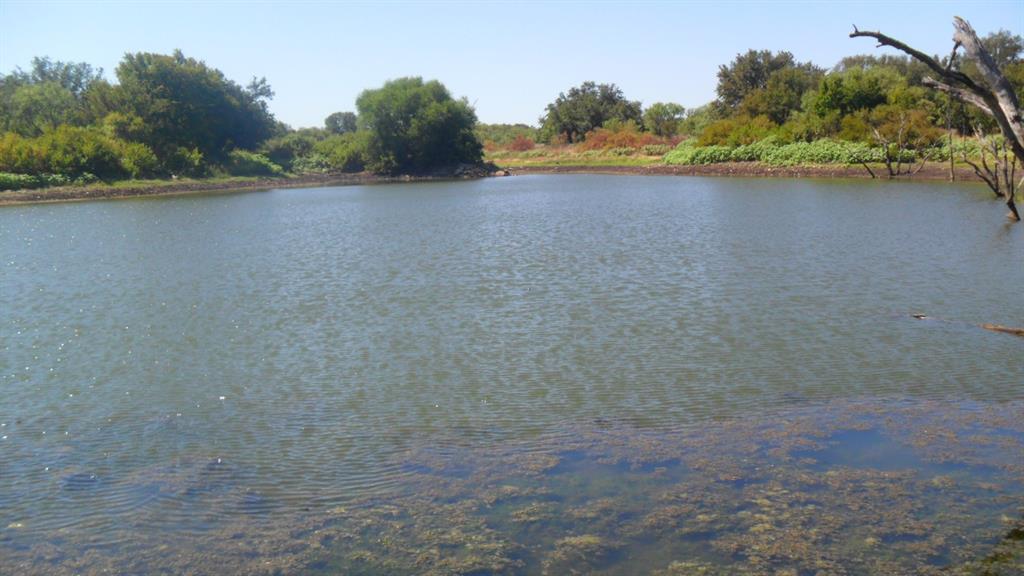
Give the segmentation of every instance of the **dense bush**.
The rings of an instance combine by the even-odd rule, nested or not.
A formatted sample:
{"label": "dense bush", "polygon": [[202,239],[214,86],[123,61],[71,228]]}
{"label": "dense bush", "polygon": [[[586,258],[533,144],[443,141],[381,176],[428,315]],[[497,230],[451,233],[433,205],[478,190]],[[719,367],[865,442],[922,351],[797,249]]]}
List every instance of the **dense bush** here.
{"label": "dense bush", "polygon": [[465,163],[473,164],[481,162],[483,149],[473,130],[477,122],[475,112],[466,99],[454,99],[444,85],[435,80],[426,82],[418,77],[390,80],[381,88],[362,92],[356,102],[360,124],[368,138],[360,158],[370,170],[380,173],[417,173],[437,168]]}
{"label": "dense bush", "polygon": [[[682,143],[664,157],[667,164],[698,165],[734,161],[757,161],[772,165],[783,166],[810,164],[858,164],[864,162],[884,162],[883,148],[859,142],[850,142],[825,139],[815,141],[784,144],[777,138],[770,137],[752,144],[733,147],[716,145],[710,146],[696,146],[690,140]],[[902,160],[907,163],[915,160],[915,154],[910,150],[903,152]]]}
{"label": "dense bush", "polygon": [[313,152],[308,155],[300,157],[294,160],[291,166],[291,170],[297,174],[320,173],[325,173],[331,171],[331,165],[326,156],[317,152]]}
{"label": "dense bush", "polygon": [[55,186],[82,185],[94,183],[98,181],[97,177],[91,174],[83,174],[76,178],[55,174],[41,174],[35,175],[0,172],[0,190],[8,190],[31,189]]}
{"label": "dense bush", "polygon": [[202,152],[195,148],[191,149],[183,147],[177,147],[164,161],[164,165],[173,176],[185,176],[198,177],[203,176],[207,173],[207,169]]}
{"label": "dense bush", "polygon": [[700,165],[724,162],[730,161],[732,148],[725,146],[695,146],[690,140],[682,143],[666,155],[664,161],[669,164],[696,165]]}
{"label": "dense bush", "polygon": [[662,156],[672,150],[673,147],[667,144],[649,144],[641,147],[641,154],[649,156]]}
{"label": "dense bush", "polygon": [[273,138],[264,143],[260,150],[269,160],[287,170],[292,170],[296,161],[311,154],[317,143],[324,138],[324,131],[317,129],[304,129]]}
{"label": "dense bush", "polygon": [[270,161],[267,157],[260,154],[242,150],[235,150],[229,153],[227,162],[224,167],[231,176],[272,176],[281,175],[283,172],[282,168]]}
{"label": "dense bush", "polygon": [[156,175],[160,172],[160,165],[156,156],[150,148],[143,144],[135,142],[126,142],[121,145],[120,150],[121,155],[120,162],[126,174],[132,178],[137,178],[148,177]]}
{"label": "dense bush", "polygon": [[359,172],[365,169],[368,140],[368,135],[364,132],[355,132],[332,136],[314,145],[314,153],[323,159],[328,170],[346,172]]}
{"label": "dense bush", "polygon": [[523,135],[518,135],[507,145],[507,149],[520,152],[530,150],[534,148],[535,144],[534,140]]}
{"label": "dense bush", "polygon": [[637,124],[631,120],[623,122],[612,119],[605,125],[586,134],[586,138],[579,146],[579,150],[608,150],[616,148],[630,148],[637,149],[647,145],[663,144],[663,140],[648,132],[641,132]]}
{"label": "dense bush", "polygon": [[0,141],[0,171],[27,174],[58,174],[75,177],[88,173],[104,178],[122,177],[130,173],[122,166],[121,159],[124,143],[109,137],[99,130],[92,128],[82,128],[62,125],[35,138],[23,138],[8,132]]}

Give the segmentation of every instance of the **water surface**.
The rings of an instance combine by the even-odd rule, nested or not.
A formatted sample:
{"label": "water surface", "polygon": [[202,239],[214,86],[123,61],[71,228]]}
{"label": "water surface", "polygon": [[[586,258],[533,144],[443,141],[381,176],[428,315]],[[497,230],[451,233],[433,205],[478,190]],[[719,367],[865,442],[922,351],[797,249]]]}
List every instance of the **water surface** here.
{"label": "water surface", "polygon": [[[660,537],[621,534],[625,520],[606,525],[601,544],[584,539],[591,518],[560,526],[572,491],[631,507],[630,518],[662,508],[665,489],[722,475],[727,458],[696,476],[680,449],[717,424],[733,442],[758,441],[759,464],[822,474],[837,470],[914,471],[900,483],[949,477],[1000,487],[970,517],[989,532],[920,560],[893,536],[893,563],[946,566],[984,554],[1007,528],[1000,517],[1019,518],[1023,434],[1002,411],[1020,414],[1023,341],[977,328],[979,322],[1024,326],[1018,291],[1024,284],[1024,228],[1003,223],[1000,208],[977,185],[573,175],[318,189],[15,207],[0,209],[0,554],[27,572],[118,570],[134,537],[160,535],[180,557],[197,542],[231,541],[225,534],[330,522],[319,516],[357,508],[379,516],[386,499],[418,497],[425,518],[439,515],[438,498],[479,502],[478,490],[494,488],[540,457],[542,478],[522,480],[521,489],[545,491],[540,527],[518,533],[500,511],[486,507],[467,517],[517,545],[496,550],[485,571],[556,573],[559,550],[571,565],[576,544],[605,562],[590,569],[666,569],[704,551],[709,566],[748,561],[750,570],[804,565],[786,558],[751,564],[748,543],[710,545],[739,533],[737,525],[716,525],[690,547],[664,544]],[[900,444],[905,435],[884,427],[886,410],[909,410],[977,442],[943,457],[932,450],[949,439]],[[832,445],[778,445],[738,423],[809,422],[793,438],[836,433]],[[641,453],[652,435],[678,448],[635,467],[609,463],[607,430]],[[350,544],[323,543],[326,554],[297,554],[283,572],[353,567]],[[408,549],[440,551],[408,571],[458,572],[439,543],[423,544],[407,533]],[[862,414],[845,432],[806,418],[815,413]],[[159,557],[136,571],[196,569]],[[422,487],[475,477],[477,482],[432,495]],[[486,468],[486,454],[507,454],[508,469]],[[366,561],[367,572],[396,572],[407,568]],[[756,477],[751,486],[793,483],[796,479]],[[614,487],[629,482],[645,488],[624,496]],[[865,567],[847,558],[835,561],[855,572]],[[261,552],[280,560],[282,547]],[[941,493],[926,506],[945,506]],[[959,545],[979,546],[957,557]],[[982,498],[972,489],[956,498]]]}

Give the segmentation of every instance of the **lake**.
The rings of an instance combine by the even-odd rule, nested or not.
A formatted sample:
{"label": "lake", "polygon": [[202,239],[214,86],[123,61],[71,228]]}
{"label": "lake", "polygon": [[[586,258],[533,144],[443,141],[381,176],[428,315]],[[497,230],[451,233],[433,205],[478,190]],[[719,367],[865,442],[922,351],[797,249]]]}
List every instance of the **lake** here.
{"label": "lake", "polygon": [[6,207],[0,210],[0,574],[320,574],[669,574],[963,573],[1024,563],[1024,339],[980,329],[981,322],[1024,327],[1024,226],[1007,224],[1000,205],[982,187],[962,184],[587,175],[553,175]]}

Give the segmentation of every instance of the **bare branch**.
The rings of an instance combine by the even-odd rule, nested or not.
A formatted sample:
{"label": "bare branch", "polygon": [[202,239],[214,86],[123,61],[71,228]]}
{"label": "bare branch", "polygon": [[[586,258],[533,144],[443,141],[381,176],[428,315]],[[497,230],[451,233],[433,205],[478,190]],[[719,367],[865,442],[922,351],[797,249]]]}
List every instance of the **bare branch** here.
{"label": "bare branch", "polygon": [[855,26],[855,31],[848,36],[853,37],[870,37],[878,40],[880,46],[889,46],[901,51],[924,63],[937,74],[949,82],[961,84],[971,90],[980,90],[979,86],[969,77],[961,72],[953,70],[948,70],[930,56],[898,40],[892,38],[880,32],[858,31]]}
{"label": "bare branch", "polygon": [[984,99],[965,89],[953,86],[933,79],[929,77],[924,77],[921,84],[949,94],[953,97],[976,107],[986,114],[994,117],[994,113],[988,106]]}

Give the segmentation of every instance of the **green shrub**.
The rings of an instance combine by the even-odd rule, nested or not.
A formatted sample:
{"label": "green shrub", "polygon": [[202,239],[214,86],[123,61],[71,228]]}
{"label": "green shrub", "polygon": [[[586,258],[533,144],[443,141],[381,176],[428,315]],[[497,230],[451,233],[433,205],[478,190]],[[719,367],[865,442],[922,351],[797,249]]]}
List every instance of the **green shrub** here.
{"label": "green shrub", "polygon": [[332,136],[316,144],[313,151],[325,158],[330,169],[343,172],[359,172],[365,169],[366,161],[367,139],[366,133],[356,132]]}
{"label": "green shrub", "polygon": [[151,149],[144,144],[133,142],[121,144],[121,155],[120,162],[123,169],[131,178],[136,178],[147,177],[155,175],[159,172],[159,161]]}
{"label": "green shrub", "polygon": [[326,156],[316,152],[296,158],[292,163],[291,167],[292,171],[298,174],[317,173],[325,173],[331,170],[331,166]]}
{"label": "green shrub", "polygon": [[30,175],[5,172],[0,172],[0,190],[13,190],[38,188],[43,185],[38,177]]}
{"label": "green shrub", "polygon": [[725,162],[731,161],[732,147],[718,145],[706,146],[694,146],[691,141],[685,141],[678,146],[672,151],[665,155],[664,161],[669,164],[696,165],[702,165]]}
{"label": "green shrub", "polygon": [[629,147],[616,147],[605,150],[605,153],[612,156],[631,156],[636,154],[638,150],[637,148]]}
{"label": "green shrub", "polygon": [[0,191],[7,190],[32,189],[55,186],[82,185],[98,182],[98,178],[94,175],[86,173],[74,178],[58,174],[43,174],[35,175],[0,172]]}
{"label": "green shrub", "polygon": [[271,161],[263,155],[243,150],[234,150],[229,153],[227,163],[223,166],[231,176],[273,176],[280,175],[284,172],[281,167]]}
{"label": "green shrub", "polygon": [[177,147],[164,161],[164,168],[174,176],[178,175],[195,177],[202,176],[206,173],[206,167],[203,162],[203,153],[197,148],[190,149],[182,147]]}
{"label": "green shrub", "polygon": [[292,132],[269,140],[262,145],[261,151],[269,160],[287,170],[294,170],[294,164],[302,158],[312,154],[315,146],[322,136],[318,136],[320,132],[307,129],[302,131]]}
{"label": "green shrub", "polygon": [[672,146],[665,144],[651,144],[649,145],[645,145],[640,149],[642,154],[648,156],[662,156],[672,150]]}

